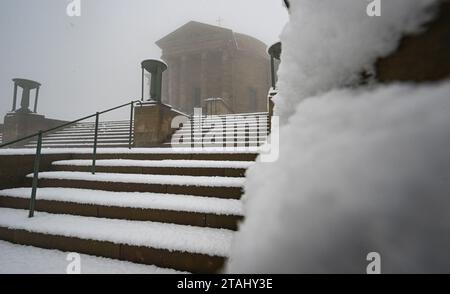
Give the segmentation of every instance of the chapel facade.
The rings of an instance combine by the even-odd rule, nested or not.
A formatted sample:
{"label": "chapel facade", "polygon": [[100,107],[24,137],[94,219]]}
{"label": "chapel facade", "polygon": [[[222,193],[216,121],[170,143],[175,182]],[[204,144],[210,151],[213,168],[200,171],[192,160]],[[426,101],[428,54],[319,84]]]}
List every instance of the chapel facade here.
{"label": "chapel facade", "polygon": [[162,49],[162,58],[168,65],[168,70],[164,73],[162,98],[164,103],[168,104],[188,114],[192,114],[194,108],[205,108],[209,100],[220,99],[225,106],[228,113],[244,113],[263,112],[267,111],[267,94],[270,87],[270,61],[266,44],[254,38],[247,35],[236,33],[229,29],[197,22],[191,21],[155,43]]}

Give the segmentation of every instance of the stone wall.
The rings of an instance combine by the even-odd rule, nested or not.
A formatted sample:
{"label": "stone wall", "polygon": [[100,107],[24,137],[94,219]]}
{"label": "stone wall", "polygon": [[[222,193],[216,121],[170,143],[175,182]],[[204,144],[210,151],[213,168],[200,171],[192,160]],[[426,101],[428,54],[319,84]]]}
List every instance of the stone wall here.
{"label": "stone wall", "polygon": [[[45,130],[61,125],[67,122],[63,121],[45,118],[45,116],[32,113],[8,113],[5,117],[4,121],[3,132],[3,142],[9,142],[31,135],[40,131],[41,130]],[[15,146],[23,145],[26,141],[22,142]]]}
{"label": "stone wall", "polygon": [[[35,156],[34,154],[30,155],[0,155],[0,189],[5,189],[17,187],[27,187],[25,180],[27,175],[33,173],[33,169]],[[40,171],[49,171],[51,168],[51,162],[59,160],[67,160],[72,158],[72,155],[68,154],[57,154],[53,155],[47,154],[42,154],[40,162]]]}
{"label": "stone wall", "polygon": [[397,51],[389,56],[378,60],[376,65],[377,79],[381,82],[410,81],[419,82],[437,81],[450,77],[450,1],[444,0],[441,5],[438,17],[428,24],[425,31],[417,35],[407,36],[403,38]]}
{"label": "stone wall", "polygon": [[185,117],[182,113],[176,111],[168,105],[160,103],[153,103],[147,102],[135,107],[134,132],[134,147],[157,147],[162,146],[162,143],[168,141],[176,129],[172,128],[172,120],[176,117],[180,116]]}
{"label": "stone wall", "polygon": [[[259,56],[252,55],[251,52],[243,52],[235,55],[233,78],[233,97],[232,108],[235,113],[256,112],[263,112],[267,111],[267,94],[270,88],[270,60]],[[251,95],[256,95],[256,100],[252,99]],[[251,94],[254,90],[255,94]]]}

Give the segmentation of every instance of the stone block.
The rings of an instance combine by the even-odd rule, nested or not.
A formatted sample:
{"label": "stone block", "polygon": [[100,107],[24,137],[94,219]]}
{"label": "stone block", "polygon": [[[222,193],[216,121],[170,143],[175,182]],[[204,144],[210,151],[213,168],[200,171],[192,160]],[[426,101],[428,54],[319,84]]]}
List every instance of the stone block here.
{"label": "stone block", "polygon": [[159,146],[164,142],[169,139],[176,129],[171,128],[172,119],[182,114],[173,110],[170,106],[160,103],[147,102],[149,103],[144,103],[135,107],[134,135],[135,147],[155,147]]}

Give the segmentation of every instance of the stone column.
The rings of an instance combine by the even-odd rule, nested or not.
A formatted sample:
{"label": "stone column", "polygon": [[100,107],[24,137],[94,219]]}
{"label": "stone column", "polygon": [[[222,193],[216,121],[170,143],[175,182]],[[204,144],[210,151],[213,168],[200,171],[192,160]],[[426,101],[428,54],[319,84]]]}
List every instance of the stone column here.
{"label": "stone column", "polygon": [[229,53],[225,50],[224,49],[222,56],[222,67],[223,71],[222,82],[222,98],[231,106],[233,105],[230,100],[231,96],[232,86],[232,68],[231,59]]}
{"label": "stone column", "polygon": [[15,111],[17,107],[17,96],[18,86],[15,82],[14,87],[13,102],[12,112],[13,111]]}
{"label": "stone column", "polygon": [[[169,94],[169,71],[167,70],[163,72],[162,77],[162,101],[167,104],[171,104],[170,98],[168,92]],[[168,67],[170,67],[170,64],[167,60]]]}
{"label": "stone column", "polygon": [[188,56],[184,55],[180,57],[179,84],[178,102],[177,104],[181,111],[186,111],[189,109],[187,106],[189,104],[189,108],[190,107],[190,103],[188,103],[187,102],[187,94],[188,88],[187,81],[188,71],[187,73],[188,68],[187,63],[187,57]]}
{"label": "stone column", "polygon": [[177,107],[175,99],[176,97],[174,92],[175,90],[175,80],[176,76],[175,75],[177,71],[176,66],[176,61],[174,58],[170,58],[169,60],[168,58],[168,66],[167,77],[168,77],[165,84],[167,85],[167,100],[169,104],[175,107]]}
{"label": "stone column", "polygon": [[201,69],[200,78],[201,96],[201,100],[203,104],[205,99],[209,98],[208,95],[208,52],[202,52],[201,54],[200,71]]}

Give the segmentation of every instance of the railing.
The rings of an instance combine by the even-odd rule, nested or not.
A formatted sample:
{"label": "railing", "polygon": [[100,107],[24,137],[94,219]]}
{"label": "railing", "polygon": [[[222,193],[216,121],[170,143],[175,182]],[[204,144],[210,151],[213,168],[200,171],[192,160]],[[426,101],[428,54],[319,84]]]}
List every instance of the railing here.
{"label": "railing", "polygon": [[96,171],[97,143],[98,143],[98,135],[99,121],[100,115],[111,112],[115,110],[130,106],[130,115],[129,138],[129,149],[133,148],[132,147],[132,139],[133,121],[134,107],[135,103],[141,104],[141,100],[136,100],[131,102],[105,110],[67,123],[30,135],[4,144],[0,144],[0,148],[2,148],[16,144],[33,138],[37,136],[38,137],[36,149],[36,153],[34,163],[33,172],[32,189],[30,201],[29,212],[29,217],[31,218],[34,216],[36,197],[38,183],[42,144],[43,135],[66,127],[91,118],[95,117],[95,132],[93,146],[93,152],[91,172],[94,175]]}
{"label": "railing", "polygon": [[[204,123],[205,119],[208,123],[208,114],[204,115],[194,115],[189,115],[190,140],[192,149],[198,145],[198,147],[204,148],[204,135],[203,133]],[[222,127],[222,147],[225,148],[231,143],[234,145],[229,147],[238,147],[238,141],[237,137],[238,132],[237,128],[237,124],[233,124],[233,134],[228,136],[228,129],[226,126],[226,118],[221,119]],[[269,117],[269,113],[262,112],[254,114],[258,114],[256,122],[256,141],[257,147],[262,142],[261,135],[261,130],[260,119],[259,114],[267,114]],[[245,124],[244,129],[244,137],[245,143],[243,147],[250,147],[250,128],[248,124]],[[200,137],[195,136],[194,125],[198,124],[197,134],[200,130]],[[268,122],[268,127],[266,133],[267,137],[270,133],[270,122]],[[216,142],[216,138],[213,138],[214,142]],[[196,140],[200,138],[200,143]],[[250,114],[241,114],[244,115],[252,115]],[[232,139],[230,141],[227,139]]]}
{"label": "railing", "polygon": [[[209,115],[217,115],[218,110],[217,112],[218,105],[219,103],[224,106],[228,113],[227,114],[233,114],[234,112],[231,108],[225,101],[224,99],[220,98],[209,98],[205,100],[205,104],[206,114]],[[222,114],[226,114],[227,113],[220,113]]]}

